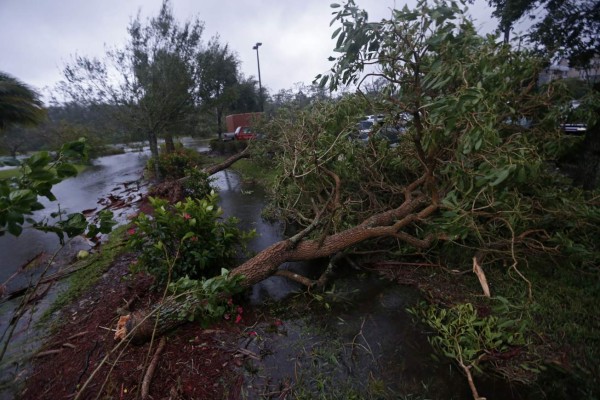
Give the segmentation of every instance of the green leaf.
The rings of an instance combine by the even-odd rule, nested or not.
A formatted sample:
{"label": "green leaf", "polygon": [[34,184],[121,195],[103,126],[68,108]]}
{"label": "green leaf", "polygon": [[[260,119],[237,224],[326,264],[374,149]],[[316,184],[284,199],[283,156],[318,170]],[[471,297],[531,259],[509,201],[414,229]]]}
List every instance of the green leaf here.
{"label": "green leaf", "polygon": [[331,37],[332,39],[336,37],[340,32],[342,28],[343,27],[338,27],[333,33]]}
{"label": "green leaf", "polygon": [[505,181],[508,177],[510,173],[510,171],[509,169],[506,169],[502,170],[496,174],[496,180],[491,183],[490,182],[490,186],[496,186],[500,184]]}
{"label": "green leaf", "polygon": [[18,202],[35,200],[37,197],[31,190],[27,189],[22,189],[24,190],[16,190],[12,191],[9,195],[9,200],[12,202]]}
{"label": "green leaf", "polygon": [[60,163],[56,168],[56,170],[58,177],[63,178],[76,176],[78,173],[76,167],[71,164],[67,163]]}

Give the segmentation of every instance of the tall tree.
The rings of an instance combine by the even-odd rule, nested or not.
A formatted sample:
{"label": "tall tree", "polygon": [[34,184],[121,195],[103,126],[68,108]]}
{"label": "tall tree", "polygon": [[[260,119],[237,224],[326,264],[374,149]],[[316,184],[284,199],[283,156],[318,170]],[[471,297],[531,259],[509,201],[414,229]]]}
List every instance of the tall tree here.
{"label": "tall tree", "polygon": [[[235,88],[236,94],[236,99],[230,107],[230,112],[251,112],[260,111],[260,100],[258,86],[258,82],[252,77],[245,78],[241,74],[238,78],[238,83]],[[263,87],[263,96],[265,91]]]}
{"label": "tall tree", "polygon": [[239,61],[234,53],[231,52],[227,44],[223,45],[219,41],[219,36],[215,36],[210,40],[206,50],[198,54],[198,76],[199,83],[198,90],[199,96],[205,109],[214,111],[217,125],[217,131],[220,139],[223,131],[222,126],[223,112],[234,103],[239,93],[236,89],[238,82],[238,69]]}
{"label": "tall tree", "polygon": [[[194,79],[196,72],[195,56],[202,50],[201,36],[203,31],[203,24],[197,17],[181,25],[176,21],[168,0],[164,0],[158,16],[142,21],[139,14],[128,27],[129,41],[125,48],[108,50],[103,60],[80,56],[76,56],[73,62],[65,67],[64,74],[66,81],[61,83],[61,90],[76,102],[105,106],[112,105],[117,117],[127,124],[131,130],[144,132],[150,144],[153,157],[158,157],[158,136],[164,136],[167,144],[167,150],[172,149],[172,129],[193,114],[197,98]],[[155,171],[158,177],[158,167]]]}
{"label": "tall tree", "polygon": [[527,38],[541,52],[556,59],[561,58],[566,58],[572,66],[586,67],[594,57],[600,56],[600,0],[487,0],[488,4],[493,8],[492,15],[499,20],[499,29],[503,34],[505,43],[509,43],[510,33],[517,21],[527,17],[534,21],[541,14],[542,18],[531,25],[527,33]]}
{"label": "tall tree", "polygon": [[567,58],[572,67],[586,68],[594,58],[600,57],[600,0],[546,0],[541,2],[544,6],[546,12],[542,20],[533,25],[530,31],[530,37],[533,43],[537,44],[539,49],[556,58]]}
{"label": "tall tree", "polygon": [[491,14],[499,20],[499,24],[498,28],[503,33],[504,43],[509,43],[510,37],[510,32],[512,31],[514,24],[522,18],[526,13],[534,8],[538,0],[488,0],[488,4],[495,10]]}
{"label": "tall tree", "polygon": [[12,125],[35,125],[43,121],[46,115],[42,102],[36,92],[28,86],[17,79],[3,72],[0,72],[0,133]]}

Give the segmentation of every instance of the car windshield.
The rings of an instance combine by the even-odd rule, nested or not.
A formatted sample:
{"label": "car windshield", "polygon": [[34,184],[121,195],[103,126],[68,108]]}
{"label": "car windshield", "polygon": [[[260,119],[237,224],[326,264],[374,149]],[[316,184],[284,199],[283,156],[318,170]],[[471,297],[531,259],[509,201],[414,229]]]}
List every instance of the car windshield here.
{"label": "car windshield", "polygon": [[370,129],[373,125],[373,122],[371,121],[361,121],[359,124],[359,129],[362,130]]}

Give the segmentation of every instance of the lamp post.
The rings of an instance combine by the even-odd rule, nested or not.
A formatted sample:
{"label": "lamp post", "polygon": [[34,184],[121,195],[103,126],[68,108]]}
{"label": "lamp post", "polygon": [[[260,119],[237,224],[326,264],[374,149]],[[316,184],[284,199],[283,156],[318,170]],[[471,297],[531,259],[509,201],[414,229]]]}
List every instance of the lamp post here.
{"label": "lamp post", "polygon": [[259,94],[260,110],[264,112],[263,107],[262,90],[261,77],[260,69],[259,52],[259,48],[262,44],[261,42],[257,42],[253,47],[254,50],[256,50],[257,58],[258,73],[259,87]]}

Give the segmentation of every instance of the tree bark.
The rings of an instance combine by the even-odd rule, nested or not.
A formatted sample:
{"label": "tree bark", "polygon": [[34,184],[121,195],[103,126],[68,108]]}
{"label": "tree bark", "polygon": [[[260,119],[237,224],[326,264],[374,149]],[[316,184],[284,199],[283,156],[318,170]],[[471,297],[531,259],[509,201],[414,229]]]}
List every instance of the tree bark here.
{"label": "tree bark", "polygon": [[[244,150],[230,157],[221,163],[204,168],[203,171],[209,175],[209,176],[214,174],[229,167],[236,162],[241,159],[251,157],[247,146]],[[186,178],[181,178],[184,179]]]}
{"label": "tree bark", "polygon": [[165,148],[167,153],[171,153],[175,151],[175,146],[173,138],[174,137],[170,134],[166,134],[165,137]]}

